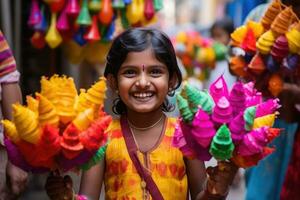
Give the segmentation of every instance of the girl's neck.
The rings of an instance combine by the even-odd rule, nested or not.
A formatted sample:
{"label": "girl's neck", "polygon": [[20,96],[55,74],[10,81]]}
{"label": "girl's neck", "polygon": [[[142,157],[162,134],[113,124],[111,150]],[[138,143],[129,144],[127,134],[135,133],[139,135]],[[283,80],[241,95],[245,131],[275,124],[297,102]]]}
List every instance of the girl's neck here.
{"label": "girl's neck", "polygon": [[139,113],[132,111],[128,110],[127,115],[129,121],[133,126],[141,128],[146,127],[148,127],[152,125],[157,122],[157,120],[161,119],[162,115],[164,114],[161,109],[159,109],[157,110],[152,112],[144,113]]}

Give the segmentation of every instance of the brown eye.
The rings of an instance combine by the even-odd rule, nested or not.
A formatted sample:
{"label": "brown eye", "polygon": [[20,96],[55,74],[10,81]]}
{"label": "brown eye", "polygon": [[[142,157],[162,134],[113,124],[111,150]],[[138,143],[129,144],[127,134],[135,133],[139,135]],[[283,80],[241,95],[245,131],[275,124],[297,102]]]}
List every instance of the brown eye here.
{"label": "brown eye", "polygon": [[137,73],[135,70],[131,69],[128,69],[126,70],[121,74],[126,75],[124,76],[131,78],[129,77],[134,77]]}
{"label": "brown eye", "polygon": [[156,77],[160,76],[163,72],[162,70],[158,68],[155,68],[151,70],[150,73],[152,76]]}

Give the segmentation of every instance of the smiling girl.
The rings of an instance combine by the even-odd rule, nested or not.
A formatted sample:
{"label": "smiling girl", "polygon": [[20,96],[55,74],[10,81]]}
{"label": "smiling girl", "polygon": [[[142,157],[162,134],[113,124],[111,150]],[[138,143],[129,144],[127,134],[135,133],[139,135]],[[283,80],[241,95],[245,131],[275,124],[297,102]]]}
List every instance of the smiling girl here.
{"label": "smiling girl", "polygon": [[[171,145],[176,123],[176,118],[168,118],[164,113],[172,110],[174,106],[169,103],[166,97],[174,94],[174,90],[180,86],[182,79],[177,63],[175,53],[170,40],[165,34],[157,30],[142,28],[128,29],[115,39],[108,54],[105,75],[111,88],[118,94],[118,98],[114,101],[113,111],[121,117],[113,121],[108,129],[110,140],[106,150],[105,159],[87,171],[83,173],[81,182],[80,193],[76,198],[98,200],[100,195],[102,182],[104,182],[106,199],[153,199],[157,200],[164,199],[187,199],[190,193],[191,199],[225,199],[229,188],[237,168],[231,163],[223,163],[224,167],[222,171],[217,167],[209,171],[209,177],[205,185],[207,177],[203,160],[187,160],[177,148]],[[46,186],[48,195],[53,199],[72,199],[70,179],[57,176],[49,176]],[[60,188],[54,185],[61,183]]]}

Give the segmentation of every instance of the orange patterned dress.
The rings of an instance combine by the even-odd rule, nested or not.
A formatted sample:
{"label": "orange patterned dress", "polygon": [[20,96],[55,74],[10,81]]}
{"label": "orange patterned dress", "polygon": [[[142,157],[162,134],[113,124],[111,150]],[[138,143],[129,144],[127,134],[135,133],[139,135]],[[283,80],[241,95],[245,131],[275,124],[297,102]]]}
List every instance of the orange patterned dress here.
{"label": "orange patterned dress", "polygon": [[[186,199],[188,190],[186,170],[183,156],[179,149],[172,146],[172,138],[174,133],[176,120],[175,118],[168,118],[165,131],[157,147],[151,151],[144,153],[138,152],[139,159],[143,166],[147,168],[165,200],[171,200],[178,199],[182,200]],[[119,120],[114,120],[111,124],[108,130],[111,138],[107,148],[105,157],[106,161],[105,178],[105,187],[106,199],[111,200],[140,200],[144,198],[144,192],[141,186],[141,179],[134,166],[129,156],[123,136]],[[146,199],[152,199],[149,194]]]}

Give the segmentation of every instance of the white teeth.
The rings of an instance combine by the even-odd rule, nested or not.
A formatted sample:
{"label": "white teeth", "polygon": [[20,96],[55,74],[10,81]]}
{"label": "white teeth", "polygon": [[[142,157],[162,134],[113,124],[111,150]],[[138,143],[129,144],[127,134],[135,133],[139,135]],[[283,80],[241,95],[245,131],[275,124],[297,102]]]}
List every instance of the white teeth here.
{"label": "white teeth", "polygon": [[152,96],[152,93],[148,92],[146,93],[134,93],[133,96],[139,98],[143,98]]}

